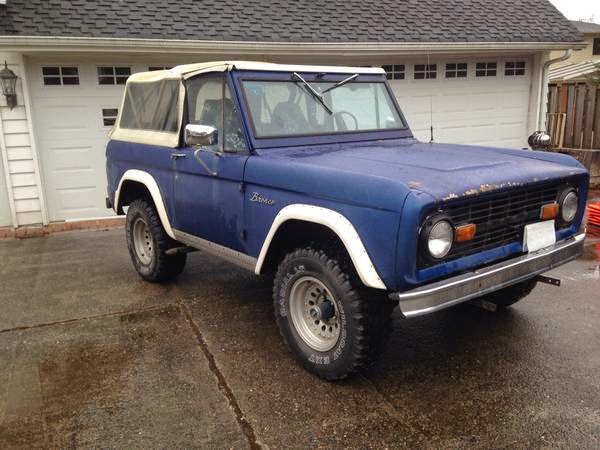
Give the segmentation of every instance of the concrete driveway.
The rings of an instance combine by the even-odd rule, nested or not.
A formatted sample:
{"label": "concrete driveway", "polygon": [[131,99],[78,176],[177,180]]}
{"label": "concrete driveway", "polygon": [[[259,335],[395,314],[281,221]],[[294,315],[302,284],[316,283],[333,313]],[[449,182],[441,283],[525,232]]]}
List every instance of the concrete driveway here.
{"label": "concrete driveway", "polygon": [[561,289],[542,284],[525,300],[507,312],[489,313],[467,305],[418,319],[404,320],[395,314],[395,330],[387,351],[377,366],[358,378],[335,384],[322,381],[300,369],[282,343],[273,319],[270,286],[254,276],[198,252],[191,255],[185,272],[174,284],[154,285],[141,281],[131,268],[122,229],[108,232],[75,232],[25,240],[0,241],[0,448],[258,448],[262,446],[273,448],[599,448],[600,440],[600,238],[588,239],[585,257],[553,272],[564,281]]}

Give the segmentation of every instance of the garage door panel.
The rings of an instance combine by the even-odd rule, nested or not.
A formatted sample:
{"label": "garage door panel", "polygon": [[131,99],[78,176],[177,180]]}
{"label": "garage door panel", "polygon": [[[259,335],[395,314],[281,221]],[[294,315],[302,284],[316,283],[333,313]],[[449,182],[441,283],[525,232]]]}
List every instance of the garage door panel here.
{"label": "garage door panel", "polygon": [[436,112],[441,113],[451,113],[455,114],[464,112],[468,105],[468,98],[463,94],[445,94],[435,99]]}
{"label": "garage door panel", "polygon": [[95,170],[94,163],[98,162],[93,156],[94,149],[92,146],[76,145],[70,142],[60,146],[53,142],[49,141],[45,141],[45,147],[51,155],[51,164],[49,164],[49,170],[72,169],[88,169]]}
{"label": "garage door panel", "polygon": [[72,213],[84,210],[92,210],[96,209],[95,203],[96,197],[95,186],[85,187],[72,188],[68,187],[64,188],[58,188],[59,199],[61,208],[63,210]]}
{"label": "garage door panel", "polygon": [[91,124],[89,118],[89,108],[85,106],[46,106],[42,105],[37,108],[39,120],[38,123],[44,130],[44,137],[47,139],[54,139],[81,138],[83,133],[87,131],[91,131]]}
{"label": "garage door panel", "polygon": [[498,128],[499,130],[499,134],[505,142],[506,141],[517,140],[521,137],[522,133],[522,127],[520,122],[515,123],[503,123],[499,124]]}

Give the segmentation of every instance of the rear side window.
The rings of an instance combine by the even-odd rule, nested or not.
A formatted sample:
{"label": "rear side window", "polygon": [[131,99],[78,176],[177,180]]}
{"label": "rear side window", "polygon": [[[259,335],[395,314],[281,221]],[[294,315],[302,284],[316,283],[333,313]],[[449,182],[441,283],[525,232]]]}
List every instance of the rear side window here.
{"label": "rear side window", "polygon": [[132,83],[128,85],[119,126],[125,129],[134,129],[167,132],[178,132],[178,104],[180,81],[176,80],[162,80],[155,82]]}

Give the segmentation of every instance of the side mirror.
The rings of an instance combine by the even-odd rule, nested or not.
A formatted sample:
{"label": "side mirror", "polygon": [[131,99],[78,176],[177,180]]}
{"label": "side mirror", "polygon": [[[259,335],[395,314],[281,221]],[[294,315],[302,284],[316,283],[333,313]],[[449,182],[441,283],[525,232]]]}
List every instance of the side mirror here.
{"label": "side mirror", "polygon": [[537,131],[528,137],[528,142],[529,146],[534,150],[546,150],[550,148],[551,144],[551,139],[550,135],[543,131]]}
{"label": "side mirror", "polygon": [[212,126],[193,124],[187,124],[185,128],[184,138],[186,146],[207,146],[216,144],[218,141],[218,130]]}

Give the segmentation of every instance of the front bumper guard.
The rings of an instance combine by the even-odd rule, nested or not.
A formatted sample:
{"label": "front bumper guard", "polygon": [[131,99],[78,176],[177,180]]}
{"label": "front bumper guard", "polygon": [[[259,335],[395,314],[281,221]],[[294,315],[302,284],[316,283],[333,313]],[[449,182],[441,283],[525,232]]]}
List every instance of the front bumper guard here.
{"label": "front bumper guard", "polygon": [[531,278],[575,259],[582,254],[585,236],[585,232],[557,243],[551,247],[517,257],[473,271],[407,291],[389,294],[391,299],[399,301],[400,310],[405,317],[413,317],[428,314],[458,304]]}

